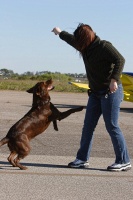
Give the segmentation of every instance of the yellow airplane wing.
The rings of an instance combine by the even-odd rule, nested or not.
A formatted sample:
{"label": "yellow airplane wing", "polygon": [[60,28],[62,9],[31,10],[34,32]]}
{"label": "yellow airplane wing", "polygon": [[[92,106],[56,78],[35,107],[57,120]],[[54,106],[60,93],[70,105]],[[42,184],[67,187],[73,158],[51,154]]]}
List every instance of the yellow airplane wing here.
{"label": "yellow airplane wing", "polygon": [[121,80],[123,85],[124,93],[124,100],[126,101],[133,102],[133,73],[122,73]]}
{"label": "yellow airplane wing", "polygon": [[90,89],[89,88],[88,84],[80,83],[72,82],[68,82],[71,84],[80,88],[86,89]]}
{"label": "yellow airplane wing", "polygon": [[[126,101],[133,102],[133,73],[123,72],[125,73],[122,73],[121,79],[124,91],[124,100]],[[88,84],[80,83],[72,82],[68,82],[71,84],[80,88],[86,89],[90,89],[89,88]]]}

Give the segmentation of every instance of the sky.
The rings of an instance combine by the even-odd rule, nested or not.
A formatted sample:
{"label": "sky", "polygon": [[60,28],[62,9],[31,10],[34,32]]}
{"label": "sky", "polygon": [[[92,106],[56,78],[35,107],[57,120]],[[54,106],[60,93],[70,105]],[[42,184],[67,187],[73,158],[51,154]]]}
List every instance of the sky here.
{"label": "sky", "polygon": [[34,73],[43,71],[47,71],[65,73],[85,73],[85,69],[83,61],[76,50],[63,41],[51,31],[55,27],[60,27],[60,29],[68,32],[73,33],[79,23],[84,23],[89,24],[101,39],[110,41],[126,59],[124,70],[126,72],[133,72],[133,0],[94,0],[96,1],[88,0],[66,0],[68,1],[60,0],[0,0],[0,69],[6,68],[20,74],[29,71]]}

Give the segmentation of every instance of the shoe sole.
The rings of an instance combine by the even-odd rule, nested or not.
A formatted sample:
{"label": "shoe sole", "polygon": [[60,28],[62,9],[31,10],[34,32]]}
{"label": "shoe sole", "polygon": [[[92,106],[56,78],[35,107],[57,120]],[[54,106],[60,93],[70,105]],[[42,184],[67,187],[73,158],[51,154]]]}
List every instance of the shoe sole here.
{"label": "shoe sole", "polygon": [[120,172],[121,171],[127,171],[131,169],[131,166],[125,166],[127,167],[117,168],[112,169],[114,168],[107,168],[108,171]]}
{"label": "shoe sole", "polygon": [[83,165],[79,164],[81,165],[68,165],[69,168],[89,168],[89,165]]}

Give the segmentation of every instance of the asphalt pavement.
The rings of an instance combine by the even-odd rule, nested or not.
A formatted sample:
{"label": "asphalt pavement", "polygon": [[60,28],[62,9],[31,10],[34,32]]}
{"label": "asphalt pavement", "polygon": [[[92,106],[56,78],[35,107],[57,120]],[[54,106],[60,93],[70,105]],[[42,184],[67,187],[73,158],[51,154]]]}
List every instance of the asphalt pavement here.
{"label": "asphalt pavement", "polygon": [[[87,99],[87,94],[56,93],[52,91],[51,93],[51,100],[61,112],[71,108],[79,106],[84,106],[84,110],[78,113],[75,113],[58,123],[59,132],[54,131],[52,122],[46,131],[31,141],[31,145],[32,149],[30,154],[20,162],[29,168],[26,170],[21,170],[10,165],[7,160],[9,153],[7,145],[0,147],[0,200],[7,200],[11,199],[18,200],[82,200],[129,200],[133,200],[133,169],[126,172],[107,172],[106,167],[114,162],[114,154],[112,145],[108,134],[106,131],[102,117],[100,119],[94,134],[94,140],[90,160],[89,159],[90,167],[87,169],[72,169],[67,167],[67,164],[75,159],[76,153],[79,147],[80,139],[84,117]],[[25,92],[5,91],[0,91],[0,126],[1,138],[5,136],[10,127],[26,113],[30,109],[32,101],[32,95]],[[133,103],[127,102],[123,102],[121,105],[121,109],[119,123],[125,137],[132,163],[133,159]]]}

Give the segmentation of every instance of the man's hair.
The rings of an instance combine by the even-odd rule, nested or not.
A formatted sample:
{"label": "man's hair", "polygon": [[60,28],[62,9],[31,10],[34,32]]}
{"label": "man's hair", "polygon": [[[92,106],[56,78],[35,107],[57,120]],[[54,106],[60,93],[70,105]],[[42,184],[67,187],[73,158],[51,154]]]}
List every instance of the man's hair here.
{"label": "man's hair", "polygon": [[76,29],[73,34],[74,35],[76,44],[75,44],[78,51],[80,51],[81,54],[83,54],[85,50],[94,40],[96,36],[96,35],[90,26],[86,24],[80,23]]}

